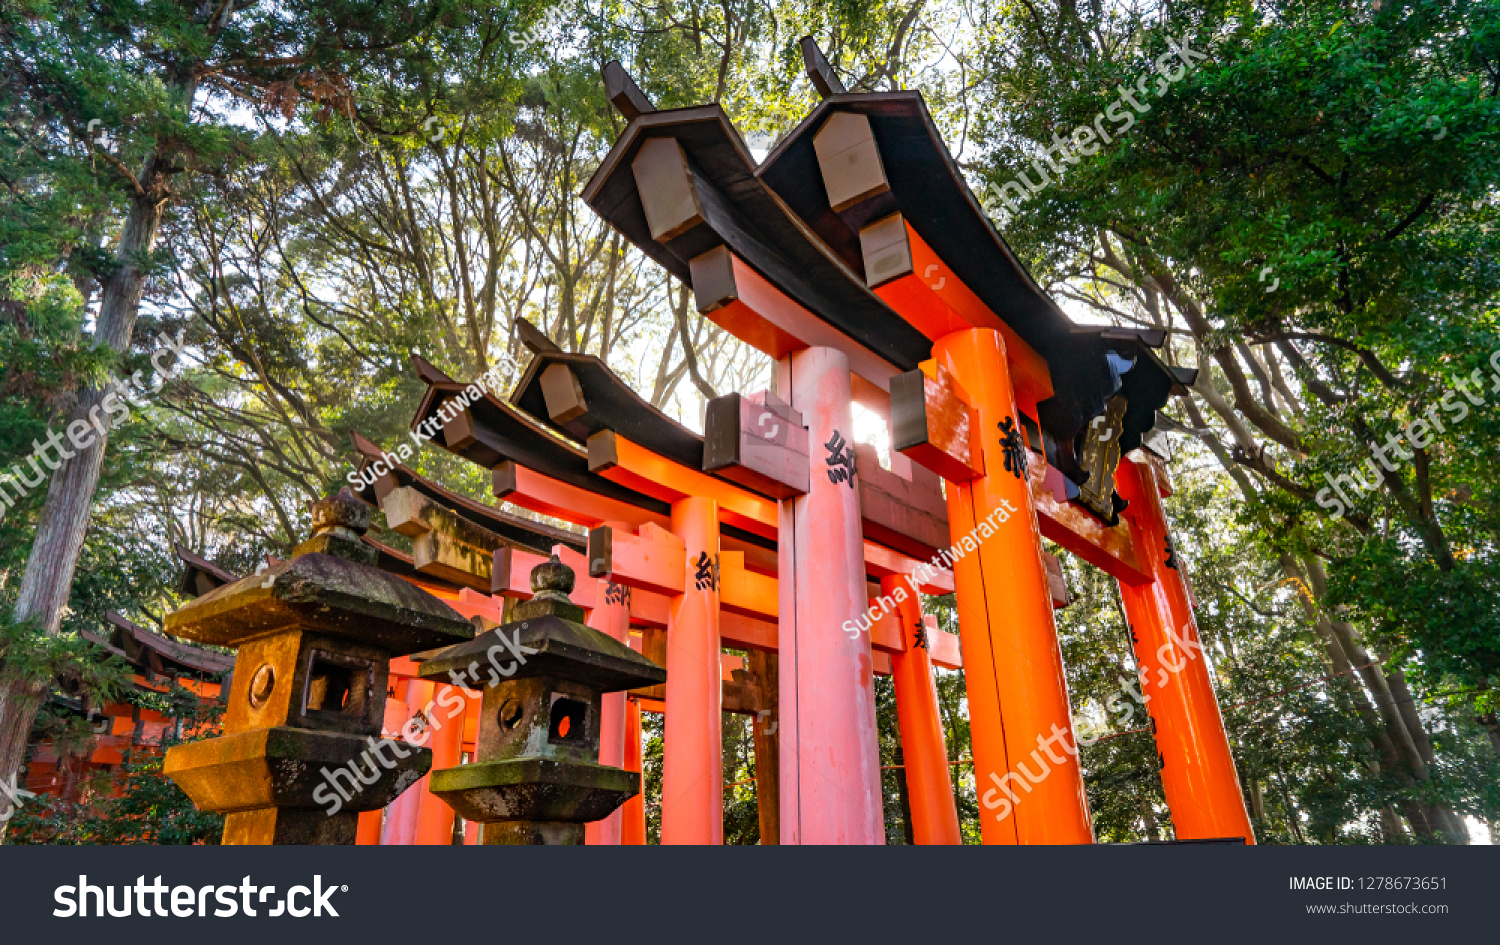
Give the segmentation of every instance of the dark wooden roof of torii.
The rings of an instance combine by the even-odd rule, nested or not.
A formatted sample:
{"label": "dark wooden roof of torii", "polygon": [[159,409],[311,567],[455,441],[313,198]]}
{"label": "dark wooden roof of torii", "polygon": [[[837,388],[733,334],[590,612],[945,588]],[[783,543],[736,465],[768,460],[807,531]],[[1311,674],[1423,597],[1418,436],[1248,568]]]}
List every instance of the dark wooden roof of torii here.
{"label": "dark wooden roof of torii", "polygon": [[[473,419],[473,429],[457,432],[462,424],[451,421],[432,439],[456,454],[489,470],[507,459],[562,482],[623,503],[663,515],[670,515],[670,504],[624,487],[589,471],[588,453],[487,392],[465,409]],[[410,426],[415,432],[430,420],[435,426],[443,422],[439,414],[450,400],[455,400],[470,386],[456,381],[420,357],[412,356],[419,378],[428,385]]]}
{"label": "dark wooden roof of torii", "polygon": [[[795,129],[778,142],[755,173],[857,273],[864,274],[859,227],[895,212],[901,212],[944,262],[998,315],[1040,353],[1065,342],[1074,326],[1016,258],[977,203],[917,91],[837,94],[823,100]],[[814,135],[838,111],[868,116],[891,190],[838,214],[831,208],[814,148]]]}
{"label": "dark wooden roof of torii", "polygon": [[[577,443],[586,443],[589,436],[602,430],[612,430],[664,457],[695,470],[703,469],[703,439],[642,398],[597,356],[557,351],[536,352],[512,394],[511,402],[533,417],[542,418],[557,431]],[[563,364],[578,382],[579,403],[570,412],[575,414],[559,423],[548,406],[543,375],[554,364]]]}
{"label": "dark wooden roof of torii", "polygon": [[178,593],[191,598],[195,598],[226,584],[233,583],[238,578],[204,558],[193,553],[181,545],[175,545],[174,550],[184,565],[184,571],[177,588]]}
{"label": "dark wooden roof of torii", "polygon": [[[795,211],[757,177],[754,160],[719,104],[642,113],[633,118],[583,191],[583,200],[645,253],[684,282],[693,285],[688,261],[724,244],[782,292],[899,369],[907,372],[929,357],[932,343],[869,289],[862,277],[809,228]],[[632,165],[644,143],[655,138],[673,138],[680,144],[694,179],[703,222],[660,242],[653,238]]]}
{"label": "dark wooden roof of torii", "polygon": [[[543,554],[549,554],[553,546],[560,543],[581,552],[586,549],[587,537],[544,523],[531,521],[466,497],[452,491],[397,462],[388,474],[398,487],[411,487],[464,518],[518,545]],[[351,439],[356,450],[363,457],[360,469],[361,473],[386,454],[375,443],[357,433],[351,433]],[[362,485],[353,491],[362,500],[379,508],[381,495],[377,493],[377,485]],[[410,556],[401,555],[410,568]],[[421,575],[423,580],[435,580],[430,575]],[[394,549],[378,546],[399,555]]]}
{"label": "dark wooden roof of torii", "polygon": [[[768,154],[756,173],[854,272],[865,273],[860,228],[898,211],[940,258],[978,298],[1048,362],[1055,396],[1038,404],[1038,420],[1048,441],[1048,459],[1076,482],[1083,476],[1074,455],[1074,442],[1115,392],[1124,389],[1129,405],[1122,437],[1123,450],[1135,449],[1169,395],[1194,381],[1196,370],[1169,368],[1154,352],[1164,341],[1163,331],[1074,325],[1017,259],[971,192],[918,92],[849,93],[835,89]],[[836,212],[831,203],[814,144],[814,137],[833,115],[850,112],[868,119],[888,189]]]}
{"label": "dark wooden roof of torii", "polygon": [[[693,473],[704,471],[705,437],[685,427],[644,401],[602,361],[595,356],[562,352],[551,345],[527,344],[536,352],[512,395],[512,401],[534,416],[545,417],[554,429],[580,443],[598,444],[600,434],[607,430]],[[864,537],[874,542],[921,559],[935,553],[939,545],[913,527],[911,518],[892,519],[868,504],[863,508]],[[874,467],[862,467],[861,490],[892,476],[879,470],[877,461]],[[733,489],[773,498],[765,493],[757,493],[755,486],[709,472],[703,472]],[[751,543],[774,548],[774,540],[763,537]],[[934,478],[931,497],[942,502]],[[946,536],[946,518],[941,532]],[[721,524],[727,533],[733,527]]]}
{"label": "dark wooden roof of torii", "polygon": [[[671,504],[621,485],[589,470],[588,453],[510,404],[505,403],[487,393],[467,407],[474,426],[457,433],[464,423],[450,424],[432,440],[479,466],[490,469],[507,460],[564,483],[631,506],[665,516],[671,516]],[[428,389],[416,411],[410,428],[417,431],[429,418],[441,422],[439,414],[446,402],[459,396],[469,386],[453,380],[420,357],[413,356],[413,363]],[[699,458],[696,468],[701,469],[702,438],[659,413],[652,411],[674,429],[647,421],[658,441],[666,435],[678,438],[678,451],[695,448],[687,439],[694,440]],[[721,534],[761,548],[774,549],[776,542],[732,525],[720,523]],[[455,431],[452,437],[445,435],[450,428]],[[623,387],[616,377],[614,383]],[[539,413],[546,416],[545,407]]]}

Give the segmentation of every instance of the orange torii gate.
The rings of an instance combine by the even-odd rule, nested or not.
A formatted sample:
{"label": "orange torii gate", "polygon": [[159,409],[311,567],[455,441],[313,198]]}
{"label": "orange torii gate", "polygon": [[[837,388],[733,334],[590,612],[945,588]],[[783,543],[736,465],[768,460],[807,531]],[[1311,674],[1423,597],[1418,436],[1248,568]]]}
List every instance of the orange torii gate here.
{"label": "orange torii gate", "polygon": [[[638,625],[643,652],[668,664],[666,689],[605,708],[603,760],[638,765],[639,705],[660,696],[666,711],[663,842],[719,842],[722,832],[719,720],[727,692],[722,646],[779,654],[777,694],[779,761],[779,836],[783,843],[883,842],[870,680],[873,671],[894,673],[918,843],[958,842],[949,772],[936,712],[931,665],[964,666],[986,843],[1092,842],[1053,611],[1059,595],[1040,542],[1045,536],[1116,577],[1122,585],[1178,838],[1253,837],[1161,507],[1166,479],[1148,454],[1133,454],[1160,406],[1192,376],[1157,359],[1162,333],[1072,326],[1013,258],[971,196],[916,93],[845,94],[809,40],[802,44],[811,77],[825,100],[758,167],[717,104],[657,113],[616,63],[605,68],[606,88],[629,124],[583,193],[586,202],[652,258],[692,286],[699,310],[776,360],[775,391],[711,402],[703,438],[649,407],[596,358],[562,352],[524,324],[521,336],[535,356],[508,404],[416,361],[427,389],[412,430],[491,470],[496,497],[589,529],[586,551],[571,532],[556,550],[578,570],[592,625],[619,638]],[[525,596],[525,571],[549,549],[496,544],[471,528],[490,513],[451,502],[456,519],[427,509],[426,498],[372,486],[414,533],[415,558],[393,564],[458,581],[457,609],[498,623],[504,611],[488,594]],[[853,402],[883,417],[893,438],[890,470],[850,441]],[[957,591],[962,643],[929,627],[914,594]],[[591,842],[642,842],[640,802],[590,832]],[[399,822],[425,824],[415,791]]]}
{"label": "orange torii gate", "polygon": [[[563,354],[528,330],[524,335],[538,354],[512,397],[525,413],[487,396],[456,405],[466,388],[420,361],[417,369],[430,388],[412,426],[424,431],[446,416],[441,435],[448,448],[494,470],[495,492],[516,505],[561,517],[591,529],[587,569],[631,589],[631,621],[649,627],[667,613],[667,684],[666,792],[682,780],[671,773],[686,770],[694,787],[663,815],[666,840],[713,841],[722,829],[722,789],[720,767],[716,697],[721,687],[720,661],[711,657],[722,645],[774,653],[782,649],[776,549],[779,524],[776,503],[727,479],[702,472],[704,441],[643,402],[595,357]],[[863,531],[883,541],[860,540],[861,572],[873,580],[917,572],[921,563],[899,549],[928,550],[943,530],[888,496],[884,503],[871,499]],[[891,672],[891,657],[911,647],[899,626],[884,624],[864,640],[866,672]],[[526,557],[513,551],[497,556],[492,578],[494,591],[518,595],[525,586]],[[956,667],[960,658],[955,637],[930,629],[928,645],[935,664]],[[926,593],[951,593],[951,578],[945,570],[930,568],[915,583]],[[532,412],[585,448],[570,447],[525,415]],[[947,759],[941,752],[928,762],[918,750],[908,764],[926,763],[947,778]],[[929,684],[927,717],[936,719],[935,695]],[[897,693],[909,711],[920,694]],[[683,609],[707,598],[696,617]],[[616,430],[627,430],[644,442],[639,444]],[[883,486],[900,496],[899,482]],[[941,801],[952,809],[951,789]]]}
{"label": "orange torii gate", "polygon": [[[657,112],[616,62],[604,69],[609,98],[630,122],[584,191],[584,200],[651,258],[693,287],[699,311],[776,360],[778,401],[803,416],[813,475],[780,500],[781,643],[794,658],[780,668],[785,740],[782,834],[787,842],[880,842],[873,812],[870,724],[857,671],[860,652],[830,630],[856,619],[867,597],[859,588],[860,470],[849,443],[849,403],[858,402],[887,418],[895,448],[945,478],[976,763],[982,791],[986,843],[1092,842],[1041,542],[1049,537],[1120,579],[1132,612],[1139,666],[1162,670],[1143,684],[1164,709],[1153,713],[1178,837],[1237,836],[1253,840],[1183,584],[1171,556],[1148,461],[1121,458],[1137,447],[1166,397],[1192,378],[1155,357],[1162,333],[1080,328],[1071,324],[1017,263],[966,187],[916,92],[846,94],[810,40],[803,41],[809,75],[825,100],[757,166],[718,104]],[[780,484],[801,484],[797,449],[782,443],[783,452],[753,475],[792,471]],[[565,424],[567,386],[554,381]],[[823,764],[816,777],[801,777],[814,758]],[[799,594],[799,577],[817,589]],[[1114,489],[1117,466],[1126,497]]]}

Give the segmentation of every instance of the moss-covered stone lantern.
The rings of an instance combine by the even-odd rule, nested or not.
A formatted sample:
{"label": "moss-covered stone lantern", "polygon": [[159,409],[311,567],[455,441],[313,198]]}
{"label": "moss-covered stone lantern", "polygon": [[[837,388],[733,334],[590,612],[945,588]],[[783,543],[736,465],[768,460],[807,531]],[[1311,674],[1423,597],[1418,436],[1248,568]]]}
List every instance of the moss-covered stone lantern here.
{"label": "moss-covered stone lantern", "polygon": [[[225,813],[224,844],[353,844],[359,812],[383,808],[428,772],[431,751],[381,738],[390,658],[473,639],[474,627],[440,600],[408,582],[375,568],[376,552],[359,539],[371,521],[371,510],[346,488],[312,506],[313,535],[277,566],[205,594],[166,618],[167,631],[195,641],[238,649],[221,737],[170,748],[165,758],[165,771],[200,809]],[[343,789],[330,771],[354,788]]]}
{"label": "moss-covered stone lantern", "polygon": [[484,689],[474,763],[433,772],[428,789],[468,820],[482,823],[481,844],[583,844],[585,823],[603,819],[640,790],[640,774],[598,764],[602,693],[664,683],[667,671],[606,634],[583,625],[584,611],[567,598],[574,585],[574,571],[554,557],[531,572],[533,599],[516,605],[510,622],[422,663],[419,674],[433,680],[473,679],[486,674],[485,667],[492,682]]}

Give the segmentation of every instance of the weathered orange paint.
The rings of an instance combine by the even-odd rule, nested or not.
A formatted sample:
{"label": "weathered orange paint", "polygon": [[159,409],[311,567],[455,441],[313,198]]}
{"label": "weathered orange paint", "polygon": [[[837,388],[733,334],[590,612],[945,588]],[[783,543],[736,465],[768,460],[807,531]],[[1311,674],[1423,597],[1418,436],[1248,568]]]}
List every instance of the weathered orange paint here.
{"label": "weathered orange paint", "polygon": [[[624,767],[626,747],[626,693],[622,691],[603,694],[599,724],[599,764],[612,767]],[[621,588],[614,601],[610,603],[608,591],[611,582],[606,579],[590,579],[584,576],[580,583],[596,584],[594,596],[597,605],[589,616],[588,625],[622,643],[629,643],[629,604],[626,589]],[[621,844],[622,811],[617,809],[604,820],[585,824],[585,843],[589,845],[617,845]]]}
{"label": "weathered orange paint", "polygon": [[625,522],[633,529],[650,522],[665,528],[669,523],[668,517],[596,494],[511,462],[501,466],[514,473],[515,490],[496,495],[517,506],[585,527],[595,527],[607,521]]}
{"label": "weathered orange paint", "polygon": [[[429,719],[427,747],[432,751],[432,770],[441,770],[458,766],[461,760],[465,716],[467,709],[467,699],[463,689],[436,683],[432,688],[434,701],[429,708],[424,704],[423,709]],[[454,809],[428,791],[428,779],[423,777],[414,842],[419,845],[451,845],[455,819]]]}
{"label": "weathered orange paint", "polygon": [[836,480],[832,473],[845,468],[830,463],[833,445],[853,456],[853,439],[849,359],[833,348],[809,348],[777,363],[777,392],[805,417],[814,454],[809,493],[780,503],[779,544],[779,755],[781,844],[879,844],[885,841],[873,693],[873,659],[869,636],[857,624],[868,604],[857,482]]}
{"label": "weathered orange paint", "polygon": [[777,523],[777,503],[733,484],[669,460],[617,434],[605,431],[594,436],[612,438],[614,445],[615,465],[597,469],[598,474],[619,484],[666,502],[675,502],[688,497],[708,498],[717,502],[720,522],[769,538],[775,538]]}
{"label": "weathered orange paint", "polygon": [[744,553],[723,551],[721,555],[721,607],[727,612],[743,616],[772,621],[777,620],[779,599],[777,579],[747,570],[744,566]]}
{"label": "weathered orange paint", "polygon": [[374,810],[360,813],[358,823],[356,838],[356,845],[379,845],[381,841],[382,822],[384,815],[383,810]]}
{"label": "weathered orange paint", "polygon": [[672,532],[685,545],[683,592],[672,600],[668,632],[667,674],[661,823],[663,844],[723,844],[723,801],[719,607],[717,576],[719,548],[718,507],[712,499],[691,497],[673,504]]}
{"label": "weathered orange paint", "polygon": [[930,566],[924,569],[920,567],[923,563],[905,555],[866,540],[864,544],[865,566],[866,573],[873,578],[879,579],[892,574],[903,575],[917,572],[918,586],[922,593],[937,596],[953,593],[955,589],[953,572],[945,567]]}
{"label": "weathered orange paint", "polygon": [[888,390],[890,377],[898,372],[894,366],[789,297],[738,256],[731,253],[737,299],[704,315],[747,344],[779,361],[809,347],[820,346],[838,350],[844,355],[851,370],[880,390]]}
{"label": "weathered orange paint", "polygon": [[[380,845],[412,845],[416,843],[420,804],[424,797],[431,797],[428,791],[429,775],[424,775],[419,781],[400,796],[387,807]],[[431,700],[435,686],[432,682],[414,679],[404,679],[397,682],[397,696],[409,709],[405,717],[396,723],[396,737],[402,737],[399,730],[412,715]]]}
{"label": "weathered orange paint", "polygon": [[942,730],[926,626],[917,593],[903,577],[890,576],[880,581],[882,596],[895,604],[892,616],[907,646],[903,651],[890,653],[914,838],[918,845],[956,845],[961,843],[945,738]]}
{"label": "weathered orange paint", "polygon": [[[1049,476],[1061,476],[1037,456],[1027,469],[1031,497],[1043,537],[1053,541],[1119,580],[1133,585],[1149,581],[1136,558],[1127,525],[1122,523],[1110,528],[1074,504],[1056,498],[1048,484]],[[919,365],[926,376],[928,442],[901,452],[953,482],[967,482],[985,473],[978,420],[969,395],[948,370],[933,359]]]}
{"label": "weathered orange paint", "polygon": [[1137,663],[1142,672],[1141,691],[1156,727],[1155,738],[1163,765],[1160,774],[1177,839],[1244,837],[1247,843],[1255,843],[1240,784],[1186,588],[1180,570],[1167,566],[1169,537],[1161,503],[1157,474],[1150,463],[1123,457],[1116,474],[1118,493],[1130,503],[1121,515],[1129,525],[1136,547],[1154,580],[1138,587],[1120,582]]}
{"label": "weathered orange paint", "polygon": [[[646,845],[646,827],[644,805],[644,782],[642,792],[625,802],[621,809],[622,820],[620,841],[622,845]],[[641,774],[641,708],[638,700],[627,698],[626,726],[623,769]],[[637,642],[631,647],[638,650],[639,646]]]}
{"label": "weathered orange paint", "polygon": [[[950,487],[950,524],[956,543],[975,532],[955,568],[977,784],[980,795],[982,832],[986,843],[1059,844],[1093,842],[1048,581],[1042,557],[1042,540],[1026,476],[1006,470],[999,423],[1008,418],[1020,428],[1002,335],[991,329],[966,329],[935,341],[934,357],[967,390],[979,412],[979,432],[986,476]],[[1042,741],[1061,734],[1043,754]],[[1002,789],[1017,796],[1013,804],[1002,795]]]}
{"label": "weathered orange paint", "polygon": [[[994,669],[995,649],[988,606],[985,575],[978,558],[967,555],[955,564],[956,608],[960,631],[960,645],[964,663],[972,748],[976,771],[1005,771],[1009,769],[999,688]],[[973,498],[970,483],[956,484],[949,482],[947,490],[950,526],[953,535],[966,534],[975,527]],[[999,819],[981,808],[980,825],[982,843],[989,845],[1011,845],[1017,843],[1016,820],[1010,817]],[[981,783],[976,776],[976,788],[982,796],[988,783]]]}
{"label": "weathered orange paint", "polygon": [[908,221],[904,222],[914,272],[875,289],[878,295],[915,327],[933,340],[969,328],[992,328],[1002,334],[1016,397],[1020,406],[1034,417],[1036,404],[1053,396],[1054,392],[1047,362],[968,287],[924,241]]}
{"label": "weathered orange paint", "polygon": [[1034,463],[1029,472],[1032,498],[1043,536],[1125,584],[1136,585],[1148,582],[1151,578],[1137,556],[1129,528],[1124,522],[1110,527],[1074,503],[1058,500],[1046,485],[1047,469],[1043,463]]}

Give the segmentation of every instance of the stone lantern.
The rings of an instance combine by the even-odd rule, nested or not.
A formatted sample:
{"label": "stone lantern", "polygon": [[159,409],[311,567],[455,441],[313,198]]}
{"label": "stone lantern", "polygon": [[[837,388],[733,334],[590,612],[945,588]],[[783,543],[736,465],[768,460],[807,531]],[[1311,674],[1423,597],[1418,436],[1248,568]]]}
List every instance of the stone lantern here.
{"label": "stone lantern", "polygon": [[484,824],[480,843],[488,845],[547,844],[583,844],[585,823],[603,819],[640,790],[640,774],[598,764],[601,694],[664,683],[667,671],[616,640],[583,624],[584,611],[569,600],[575,573],[555,557],[531,571],[533,598],[514,607],[512,621],[421,664],[420,677],[444,682],[486,680],[473,763],[432,773],[428,789],[466,819]]}
{"label": "stone lantern", "polygon": [[312,505],[313,534],[279,565],[203,595],[166,618],[167,631],[195,641],[238,649],[221,737],[173,747],[166,753],[164,770],[200,809],[225,813],[224,844],[353,844],[359,812],[382,809],[429,771],[431,751],[381,737],[391,657],[472,640],[475,628],[441,601],[412,584],[375,568],[376,552],[359,539],[371,522],[371,510],[346,488]]}

